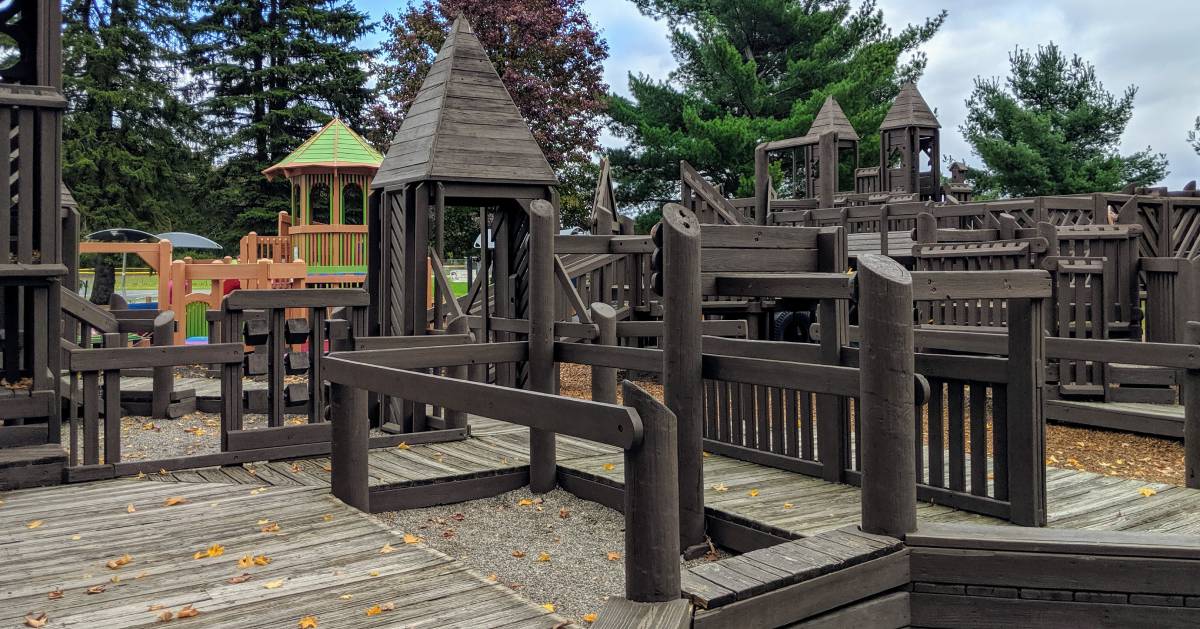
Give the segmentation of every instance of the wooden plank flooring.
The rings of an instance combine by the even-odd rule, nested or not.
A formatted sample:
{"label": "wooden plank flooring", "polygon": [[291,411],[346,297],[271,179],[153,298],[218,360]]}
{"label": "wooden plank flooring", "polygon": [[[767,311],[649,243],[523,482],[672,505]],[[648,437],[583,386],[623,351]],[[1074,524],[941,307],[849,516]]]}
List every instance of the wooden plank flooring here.
{"label": "wooden plank flooring", "polygon": [[1180,405],[1124,402],[1101,402],[1074,400],[1046,400],[1046,415],[1047,419],[1102,428],[1114,429],[1178,439],[1182,438],[1184,423],[1184,407]]}
{"label": "wooden plank flooring", "polygon": [[[7,567],[0,576],[0,627],[20,627],[27,612],[47,612],[51,627],[133,627],[159,624],[154,604],[175,611],[190,603],[201,613],[192,619],[172,621],[171,626],[262,628],[294,627],[306,615],[316,616],[320,627],[554,626],[562,620],[438,552],[405,542],[372,519],[346,506],[318,486],[251,487],[233,482],[265,483],[268,479],[233,470],[179,472],[176,483],[117,480],[0,493],[0,553]],[[268,566],[238,568],[239,557],[262,554],[270,558]],[[195,560],[192,554],[215,543],[225,547],[222,555]],[[364,611],[375,604],[395,603],[395,610],[368,617]],[[133,558],[127,565],[111,570],[105,563],[127,554]],[[262,533],[262,520],[280,524],[278,533]],[[227,579],[247,572],[252,579],[231,585]],[[167,507],[164,501],[177,495],[187,502]],[[88,588],[104,585],[102,593],[86,594]],[[48,592],[62,590],[62,597],[51,601]],[[395,552],[379,552],[389,542]]]}

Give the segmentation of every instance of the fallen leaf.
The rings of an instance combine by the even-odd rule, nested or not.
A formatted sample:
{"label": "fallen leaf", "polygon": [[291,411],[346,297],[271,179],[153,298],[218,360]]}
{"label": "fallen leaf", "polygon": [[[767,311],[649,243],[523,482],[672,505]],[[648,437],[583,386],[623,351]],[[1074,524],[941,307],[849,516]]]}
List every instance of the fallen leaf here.
{"label": "fallen leaf", "polygon": [[405,442],[401,442],[395,447],[398,449],[402,450],[406,450],[410,449],[410,446]]}
{"label": "fallen leaf", "polygon": [[598,616],[595,612],[586,614],[582,618],[582,620],[588,623],[593,623],[597,620]]}
{"label": "fallen leaf", "polygon": [[[187,499],[183,497],[179,496],[173,496],[175,497],[170,497],[165,500],[164,506],[173,506],[186,503]],[[165,473],[165,470],[162,472]]]}
{"label": "fallen leaf", "polygon": [[24,619],[24,624],[28,627],[37,628],[45,626],[48,621],[47,613],[33,613],[31,612],[26,615]]}
{"label": "fallen leaf", "polygon": [[147,611],[156,611],[160,610],[164,608],[164,605],[160,604],[153,604],[148,607]]}
{"label": "fallen leaf", "polygon": [[541,606],[541,607],[552,613],[556,611],[555,605],[552,603],[546,603],[542,605]]}
{"label": "fallen leaf", "polygon": [[612,471],[615,469],[615,465],[611,463],[605,463],[602,467],[604,471]]}
{"label": "fallen leaf", "polygon": [[174,613],[170,610],[165,610],[156,616],[160,622],[170,622],[174,617]]}
{"label": "fallen leaf", "polygon": [[549,562],[551,558],[549,554],[545,552],[540,552],[536,560],[538,562]]}
{"label": "fallen leaf", "polygon": [[338,597],[341,600],[349,601],[353,598],[352,594],[345,594]]}
{"label": "fallen leaf", "polygon": [[198,560],[199,559],[222,556],[224,552],[224,547],[219,544],[213,544],[206,549],[194,553],[193,558]]}
{"label": "fallen leaf", "polygon": [[396,549],[389,544],[385,543],[385,545],[380,549],[380,554],[388,554],[396,551]]}
{"label": "fallen leaf", "polygon": [[181,619],[186,618],[194,617],[200,614],[199,610],[195,609],[192,604],[187,604],[176,613],[176,617]]}
{"label": "fallen leaf", "polygon": [[747,494],[751,497],[757,497],[759,494],[759,490],[756,488],[752,488]]}
{"label": "fallen leaf", "polygon": [[522,499],[517,502],[518,506],[529,506],[533,504],[533,501],[529,499]]}
{"label": "fallen leaf", "polygon": [[257,555],[253,557],[253,563],[258,566],[265,566],[269,564],[271,560],[268,556],[262,555]]}
{"label": "fallen leaf", "polygon": [[114,575],[110,577],[110,582],[115,584],[120,582],[120,578],[118,575]]}
{"label": "fallen leaf", "polygon": [[131,503],[127,505],[127,510],[126,508],[127,513],[135,513],[136,511],[135,506]]}
{"label": "fallen leaf", "polygon": [[395,602],[389,602],[380,605],[381,611],[394,611],[395,607]]}
{"label": "fallen leaf", "polygon": [[145,571],[141,571],[133,578],[138,579],[144,578],[147,574]]}
{"label": "fallen leaf", "polygon": [[73,535],[72,534],[71,540],[73,541],[77,541],[81,539],[81,535],[77,534]]}
{"label": "fallen leaf", "polygon": [[369,616],[374,616],[378,615],[382,613],[382,609],[380,605],[375,605],[366,609],[366,616],[371,617]]}
{"label": "fallen leaf", "polygon": [[728,487],[722,483],[717,484],[712,486],[713,491],[722,492],[728,491]]}
{"label": "fallen leaf", "polygon": [[455,531],[452,529],[447,529],[443,531],[442,536],[443,538],[448,539],[455,537]]}
{"label": "fallen leaf", "polygon": [[44,520],[33,520],[27,524],[27,528],[31,529],[35,529],[40,527],[44,524]]}
{"label": "fallen leaf", "polygon": [[1152,488],[1148,487],[1144,487],[1139,489],[1139,493],[1144,497],[1148,497],[1156,495],[1157,491]]}
{"label": "fallen leaf", "polygon": [[260,530],[263,533],[272,533],[280,531],[280,525],[276,522],[271,522],[261,527]]}
{"label": "fallen leaf", "polygon": [[99,584],[101,585],[96,585],[88,588],[86,591],[87,594],[94,594],[103,593],[106,588],[106,584]]}
{"label": "fallen leaf", "polygon": [[326,522],[332,521],[334,517],[332,514],[326,514],[322,516],[322,519]]}
{"label": "fallen leaf", "polygon": [[271,521],[268,519],[261,519],[256,522],[257,525],[265,525],[269,523]]}
{"label": "fallen leaf", "polygon": [[527,554],[522,551],[518,550],[513,550],[511,553],[512,556],[516,558],[522,558],[526,556],[526,555]]}
{"label": "fallen leaf", "polygon": [[405,533],[403,537],[404,544],[416,544],[420,542],[421,538],[415,535],[409,533]]}
{"label": "fallen leaf", "polygon": [[157,430],[158,427],[152,422],[144,422],[141,426],[141,430],[148,431],[152,431]]}
{"label": "fallen leaf", "polygon": [[64,593],[61,589],[57,589],[48,593],[48,600],[57,600],[63,598]]}
{"label": "fallen leaf", "polygon": [[284,579],[278,579],[265,583],[263,587],[266,589],[276,589],[282,587],[284,583]]}
{"label": "fallen leaf", "polygon": [[326,465],[322,466],[322,470],[325,472],[330,473],[332,472],[332,469],[331,465]]}
{"label": "fallen leaf", "polygon": [[465,519],[465,515],[461,513],[456,513],[451,516],[453,520],[461,522]]}
{"label": "fallen leaf", "polygon": [[789,502],[785,502],[783,505],[784,510],[785,509],[790,509],[794,508],[794,504]]}
{"label": "fallen leaf", "polygon": [[248,573],[244,573],[230,578],[226,581],[231,584],[238,584],[243,583],[253,578],[253,575]]}
{"label": "fallen leaf", "polygon": [[570,512],[565,508],[560,508],[559,514],[559,518],[566,519],[570,517]]}
{"label": "fallen leaf", "polygon": [[317,629],[318,625],[317,617],[309,615],[304,617],[299,620],[298,625],[298,629]]}
{"label": "fallen leaf", "polygon": [[109,561],[105,564],[109,569],[116,570],[130,563],[134,559],[129,554],[125,554],[118,558]]}
{"label": "fallen leaf", "polygon": [[136,477],[136,478],[140,480],[145,478],[147,476],[146,475],[143,471],[139,471]]}
{"label": "fallen leaf", "polygon": [[250,555],[246,555],[238,559],[237,566],[240,569],[250,568],[253,564],[253,559]]}
{"label": "fallen leaf", "polygon": [[492,573],[486,576],[487,580],[492,581],[494,581],[493,582],[498,580],[498,575],[494,573]]}
{"label": "fallen leaf", "polygon": [[158,472],[159,475],[168,475],[169,473],[165,468],[161,468]]}
{"label": "fallen leaf", "polygon": [[607,554],[607,561],[617,561],[621,559],[621,553],[616,551],[609,551]]}
{"label": "fallen leaf", "polygon": [[372,570],[368,573],[370,577],[376,577],[380,576],[380,571],[376,569]]}

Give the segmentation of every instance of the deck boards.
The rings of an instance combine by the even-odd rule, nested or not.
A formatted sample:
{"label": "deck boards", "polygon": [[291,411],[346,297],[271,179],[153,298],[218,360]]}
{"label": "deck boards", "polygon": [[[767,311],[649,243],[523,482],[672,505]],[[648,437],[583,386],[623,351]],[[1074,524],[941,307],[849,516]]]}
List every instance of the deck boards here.
{"label": "deck boards", "polygon": [[[0,577],[0,626],[19,626],[28,611],[47,612],[51,627],[127,627],[159,624],[150,605],[163,605],[175,610],[192,603],[201,615],[172,625],[215,627],[294,627],[305,614],[318,617],[320,627],[425,626],[468,626],[528,622],[530,626],[551,627],[562,620],[434,550],[404,544],[397,534],[332,498],[324,488],[315,486],[261,487],[211,482],[169,483],[117,480],[0,493],[0,552],[9,567]],[[239,556],[264,554],[272,559],[268,566],[238,569]],[[195,560],[191,555],[215,542],[226,547],[222,556]],[[370,618],[364,614],[368,606],[393,602],[397,609]],[[134,558],[130,564],[112,571],[104,563],[127,553]],[[279,534],[262,533],[257,523],[264,518],[280,524]],[[188,502],[167,508],[163,502],[170,496],[184,496]],[[230,585],[228,578],[250,572],[252,580]],[[103,593],[85,594],[87,587],[106,584]],[[63,589],[62,599],[48,600],[48,591]],[[391,554],[379,553],[385,542],[396,548]],[[265,583],[283,579],[282,587],[267,589]],[[35,529],[26,527],[33,519],[45,522]]]}

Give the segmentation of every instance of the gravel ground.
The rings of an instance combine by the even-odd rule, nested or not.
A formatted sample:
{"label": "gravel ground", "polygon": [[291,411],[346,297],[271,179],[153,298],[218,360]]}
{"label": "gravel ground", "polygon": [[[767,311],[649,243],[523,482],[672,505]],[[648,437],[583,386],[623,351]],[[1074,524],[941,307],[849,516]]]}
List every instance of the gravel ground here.
{"label": "gravel ground", "polygon": [[[420,542],[461,561],[492,579],[509,587],[537,605],[552,604],[560,615],[582,622],[587,614],[599,612],[608,596],[622,596],[624,591],[624,519],[620,513],[593,502],[582,500],[563,490],[556,490],[540,497],[522,489],[495,497],[439,507],[384,513],[376,516],[390,527],[420,538]],[[704,562],[727,556],[719,551],[717,555],[695,561]]]}

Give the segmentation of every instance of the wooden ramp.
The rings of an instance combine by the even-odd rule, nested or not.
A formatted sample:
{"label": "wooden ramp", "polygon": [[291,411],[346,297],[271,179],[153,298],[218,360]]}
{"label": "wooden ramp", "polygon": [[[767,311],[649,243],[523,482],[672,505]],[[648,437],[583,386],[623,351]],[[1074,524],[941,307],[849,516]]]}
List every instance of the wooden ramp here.
{"label": "wooden ramp", "polygon": [[[562,620],[440,553],[415,545],[406,545],[398,535],[330,496],[326,488],[312,486],[272,487],[231,484],[236,479],[258,482],[251,473],[235,473],[228,483],[160,483],[131,480],[107,481],[0,493],[0,552],[8,567],[0,577],[0,627],[22,626],[27,612],[46,612],[50,627],[132,627],[159,625],[158,615],[167,609],[177,612],[187,604],[200,612],[195,618],[172,621],[171,626],[262,628],[296,627],[303,616],[316,616],[320,627],[552,627]],[[238,567],[240,557],[260,555],[271,558],[266,566]],[[192,555],[215,544],[223,546],[221,555],[196,559]],[[368,617],[367,608],[390,603],[396,608]],[[128,554],[132,560],[113,570],[105,564]],[[250,580],[230,584],[229,578],[249,573]],[[173,496],[186,499],[181,505],[164,506]],[[62,591],[62,598],[50,599],[51,591]],[[278,523],[278,532],[261,531]],[[388,543],[395,551],[379,552]],[[104,590],[89,595],[88,588]]]}

